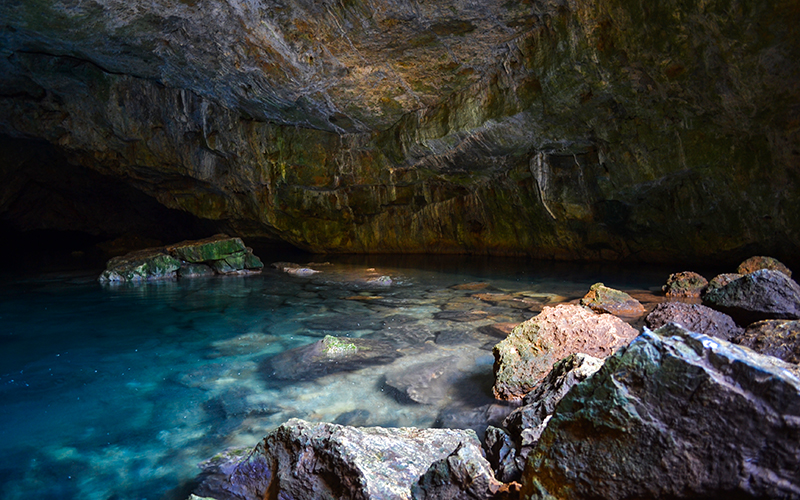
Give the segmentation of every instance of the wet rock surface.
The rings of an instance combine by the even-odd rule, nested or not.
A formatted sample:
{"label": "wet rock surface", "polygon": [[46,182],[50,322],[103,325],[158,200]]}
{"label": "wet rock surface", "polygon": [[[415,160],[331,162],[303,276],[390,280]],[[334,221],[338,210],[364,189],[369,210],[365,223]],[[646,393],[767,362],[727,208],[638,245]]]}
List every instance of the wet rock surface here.
{"label": "wet rock surface", "polygon": [[800,286],[793,280],[781,272],[767,269],[762,269],[735,279],[722,286],[709,288],[703,297],[703,302],[711,307],[722,311],[732,316],[737,323],[746,325],[752,322],[767,319],[800,319]]}
{"label": "wet rock surface", "polygon": [[463,443],[447,457],[434,462],[416,484],[412,486],[411,497],[416,500],[484,500],[509,498],[501,493],[504,486],[501,482],[496,480],[489,463],[484,457],[480,447],[474,443]]}
{"label": "wet rock surface", "polygon": [[465,450],[461,455],[469,453],[476,459],[474,450],[480,450],[480,443],[473,432],[448,429],[387,428],[375,427],[356,428],[327,423],[314,424],[298,419],[291,419],[267,436],[251,451],[239,454],[223,455],[204,464],[206,478],[196,494],[222,500],[260,500],[271,497],[316,500],[321,498],[366,499],[375,498],[410,499],[412,487],[434,462],[445,459],[461,448]]}
{"label": "wet rock surface", "polygon": [[732,342],[742,345],[762,354],[776,357],[790,363],[800,363],[800,321],[794,320],[764,320],[749,325],[746,331],[740,333],[733,338]]}
{"label": "wet rock surface", "polygon": [[665,302],[660,304],[646,317],[645,322],[648,328],[656,329],[673,322],[679,324],[688,330],[716,337],[730,341],[732,337],[739,335],[745,331],[736,324],[730,316],[700,304],[689,304],[681,302]]}
{"label": "wet rock surface", "polygon": [[641,303],[624,292],[607,287],[602,283],[597,283],[592,285],[588,293],[581,299],[580,304],[589,308],[598,313],[606,313],[629,318],[633,318],[638,317],[644,314],[645,310]]}
{"label": "wet rock surface", "polygon": [[335,337],[328,335],[322,339],[311,344],[286,351],[266,361],[265,371],[278,379],[291,380],[299,380],[310,379],[338,372],[355,370],[371,365],[386,364],[401,356],[395,345],[388,342],[368,339],[340,337]]}
{"label": "wet rock surface", "polygon": [[508,337],[496,345],[493,351],[495,358],[495,381],[493,392],[498,399],[513,400],[521,398],[536,386],[560,359],[578,352],[601,358],[608,356],[637,336],[639,332],[612,314],[597,314],[582,306],[565,304],[553,307],[547,307],[537,316],[516,327]]}
{"label": "wet rock surface", "polygon": [[606,361],[603,367],[591,378],[575,387],[562,399],[535,448],[531,451],[522,479],[522,498],[681,498],[719,498],[730,496],[753,498],[797,498],[800,487],[797,476],[800,438],[800,382],[798,366],[762,355],[714,337],[693,333],[671,324],[653,332],[648,331]]}

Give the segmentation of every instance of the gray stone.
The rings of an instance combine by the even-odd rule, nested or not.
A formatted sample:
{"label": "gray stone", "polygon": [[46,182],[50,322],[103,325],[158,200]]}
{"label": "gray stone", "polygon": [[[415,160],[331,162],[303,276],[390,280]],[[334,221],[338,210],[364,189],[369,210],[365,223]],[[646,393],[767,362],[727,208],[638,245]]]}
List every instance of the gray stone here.
{"label": "gray stone", "polygon": [[[498,477],[504,482],[519,481],[528,454],[538,441],[557,405],[571,387],[593,375],[603,364],[602,360],[580,353],[571,355],[555,364],[550,372],[536,387],[523,398],[523,405],[509,414],[502,424],[508,432],[499,429],[505,436],[495,430],[493,439],[487,441],[487,455]],[[495,449],[489,445],[489,441],[501,445]]]}
{"label": "gray stone", "polygon": [[484,458],[479,444],[473,443],[463,443],[447,457],[434,462],[427,471],[412,488],[412,498],[416,500],[472,500],[493,499],[496,495],[503,488],[503,484],[495,479],[493,472],[488,461]]}
{"label": "gray stone", "polygon": [[522,479],[522,498],[567,500],[593,498],[615,499],[646,498],[800,498],[800,381],[798,367],[716,338],[691,332],[672,324],[652,332],[648,330],[605,362],[602,368],[590,378],[572,388],[560,403],[528,459]]}
{"label": "gray stone", "polygon": [[729,341],[733,336],[741,334],[744,330],[736,324],[730,316],[700,304],[689,304],[681,302],[665,302],[660,304],[646,317],[645,322],[648,327],[652,329],[660,328],[666,324],[674,322],[693,332],[714,336]]}
{"label": "gray stone", "polygon": [[108,261],[107,268],[97,279],[101,282],[136,282],[169,279],[176,279],[176,272],[181,266],[180,261],[168,253],[162,248],[151,248],[129,253],[123,256],[115,257]]}
{"label": "gray stone", "polygon": [[480,444],[474,432],[448,429],[386,428],[376,427],[356,428],[327,423],[316,424],[297,419],[291,419],[269,434],[251,452],[223,454],[204,463],[205,479],[195,494],[222,500],[261,500],[268,498],[304,500],[333,499],[410,499],[412,487],[434,462],[445,459],[461,447],[467,450],[479,449]]}
{"label": "gray stone", "polygon": [[730,315],[740,324],[746,324],[765,319],[800,319],[800,285],[780,271],[762,269],[743,276],[717,288],[709,288],[703,298],[704,303]]}
{"label": "gray stone", "polygon": [[386,378],[386,383],[413,401],[422,404],[433,404],[445,397],[449,389],[452,377],[457,374],[458,357],[454,356],[445,356],[432,361],[418,363],[387,373]]}

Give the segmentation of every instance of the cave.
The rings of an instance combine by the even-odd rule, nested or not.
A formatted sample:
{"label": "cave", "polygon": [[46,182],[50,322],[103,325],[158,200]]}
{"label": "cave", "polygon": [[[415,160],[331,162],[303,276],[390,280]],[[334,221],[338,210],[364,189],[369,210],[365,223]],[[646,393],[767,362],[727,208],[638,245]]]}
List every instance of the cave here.
{"label": "cave", "polygon": [[[499,426],[514,404],[496,401],[491,392],[492,346],[549,307],[580,303],[586,289],[607,285],[624,291],[648,313],[668,299],[665,281],[673,273],[696,270],[705,286],[727,287],[738,264],[755,255],[786,283],[800,266],[800,14],[796,1],[666,0],[656,4],[629,0],[421,1],[389,0],[180,0],[43,0],[0,4],[0,230],[2,234],[0,395],[11,398],[0,438],[37,435],[36,445],[11,444],[0,468],[0,486],[13,500],[33,493],[60,498],[185,498],[200,485],[192,467],[206,457],[204,475],[232,456],[217,453],[299,416],[349,426],[378,425],[474,429],[482,439],[488,422]],[[236,242],[237,258],[248,258],[252,267],[186,280],[175,270],[212,264],[181,259],[166,275],[127,284],[105,280],[114,263],[143,250],[161,255],[207,239]],[[707,497],[752,494],[727,486],[703,491]],[[345,496],[347,478],[331,476],[324,487]],[[624,321],[645,336],[645,312]],[[318,362],[332,345],[335,362]],[[62,405],[64,414],[55,419],[49,405]],[[701,304],[700,294],[675,300]],[[730,323],[740,336],[751,325]],[[347,363],[334,356],[363,355]],[[791,311],[773,319],[794,321]]]}

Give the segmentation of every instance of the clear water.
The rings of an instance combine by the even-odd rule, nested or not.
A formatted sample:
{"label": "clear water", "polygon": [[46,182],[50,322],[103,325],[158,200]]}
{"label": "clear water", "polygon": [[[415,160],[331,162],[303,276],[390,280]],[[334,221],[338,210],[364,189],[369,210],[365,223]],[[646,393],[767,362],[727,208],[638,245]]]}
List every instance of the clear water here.
{"label": "clear water", "polygon": [[[642,295],[660,288],[668,274],[667,270],[566,265],[505,259],[473,259],[457,257],[341,257],[312,277],[296,277],[268,268],[260,276],[220,277],[124,286],[102,286],[95,281],[99,268],[2,277],[0,298],[0,496],[5,499],[51,498],[66,499],[185,499],[193,487],[198,463],[228,447],[251,447],[268,431],[292,417],[357,425],[485,427],[487,421],[501,417],[507,409],[491,398],[492,362],[491,347],[502,338],[486,326],[497,323],[520,322],[536,314],[512,302],[488,303],[472,295],[483,292],[504,293],[552,304],[579,298],[597,281]],[[380,340],[391,343],[400,356],[391,363],[296,377],[275,374],[270,359],[281,352],[318,341],[326,335]],[[415,399],[386,383],[422,372]],[[452,287],[471,282],[489,283],[489,290],[465,290]],[[392,286],[371,286],[366,279],[390,275]],[[445,374],[424,376],[436,362],[446,366]]]}

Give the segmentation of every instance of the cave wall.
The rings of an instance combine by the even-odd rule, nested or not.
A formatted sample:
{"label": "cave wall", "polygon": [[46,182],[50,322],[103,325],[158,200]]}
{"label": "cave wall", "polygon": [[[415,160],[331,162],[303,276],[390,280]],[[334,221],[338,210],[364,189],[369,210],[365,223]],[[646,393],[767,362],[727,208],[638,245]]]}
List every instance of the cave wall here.
{"label": "cave wall", "polygon": [[499,2],[395,2],[391,1],[289,2],[63,2],[43,1],[3,4],[0,134],[49,141],[72,163],[123,181],[168,207],[221,223],[244,236],[269,236],[311,251],[477,253],[565,259],[718,262],[764,252],[792,261],[800,244],[800,7],[797,2],[715,1],[666,1],[653,5],[630,0]]}

